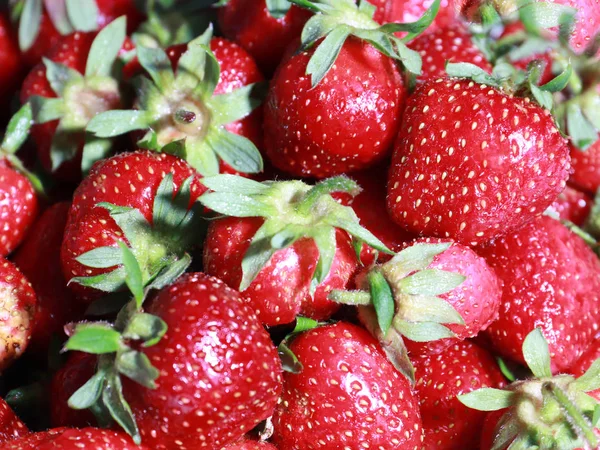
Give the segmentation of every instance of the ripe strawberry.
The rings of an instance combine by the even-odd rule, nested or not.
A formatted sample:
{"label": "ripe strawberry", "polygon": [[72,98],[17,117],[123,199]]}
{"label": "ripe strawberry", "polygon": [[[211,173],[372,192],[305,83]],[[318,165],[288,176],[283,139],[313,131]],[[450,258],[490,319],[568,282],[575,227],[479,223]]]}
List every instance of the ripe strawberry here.
{"label": "ripe strawberry", "polygon": [[[398,23],[409,23],[417,21],[431,7],[434,2],[433,0],[371,0],[370,3],[377,7],[374,20],[381,24],[393,22]],[[441,0],[439,10],[431,26],[431,30],[440,27],[445,27],[455,22],[458,13],[464,0]]]}
{"label": "ripe strawberry", "polygon": [[252,55],[266,75],[272,75],[281,60],[288,45],[299,36],[305,23],[312,16],[310,12],[294,5],[287,5],[287,9],[280,9],[280,3],[276,4],[275,9],[270,10],[269,6],[273,3],[262,0],[229,0],[218,12],[219,27],[225,36],[229,39],[236,42]]}
{"label": "ripe strawberry", "polygon": [[2,67],[2,71],[0,75],[0,99],[6,105],[9,101],[11,96],[20,84],[23,70],[23,65],[17,42],[13,37],[11,30],[9,19],[5,13],[0,13],[0,67]]}
{"label": "ripe strawberry", "polygon": [[118,82],[112,75],[113,66],[125,40],[125,19],[118,19],[98,34],[77,32],[62,38],[43,62],[34,67],[25,80],[21,92],[21,102],[31,101],[33,106],[35,125],[31,130],[37,145],[38,157],[47,171],[52,172],[61,180],[76,182],[80,180],[82,172],[85,174],[96,160],[106,156],[110,150],[110,141],[91,139],[85,132],[88,122],[97,114],[107,110],[115,109],[121,106],[121,95]]}
{"label": "ripe strawberry", "polygon": [[599,139],[585,150],[580,150],[573,145],[571,148],[571,158],[573,169],[569,182],[578,188],[594,195],[600,186],[600,136]]}
{"label": "ripe strawberry", "polygon": [[0,258],[0,289],[2,301],[2,307],[0,315],[0,371],[4,370],[23,354],[30,342],[36,308],[36,298],[35,293],[30,283],[18,269],[9,261]]}
{"label": "ripe strawberry", "polygon": [[330,194],[336,192],[358,193],[358,185],[345,177],[331,178],[312,187],[298,180],[260,183],[229,175],[222,175],[203,180],[204,185],[215,192],[203,195],[200,200],[206,207],[218,213],[230,216],[212,221],[204,245],[204,267],[207,272],[224,280],[228,285],[242,291],[263,324],[270,326],[291,323],[299,314],[320,320],[329,317],[340,307],[326,298],[332,289],[345,289],[357,268],[358,263],[349,235],[356,237],[377,249],[389,252],[381,242],[358,224],[358,219],[352,210],[337,203]]}
{"label": "ripe strawberry", "polygon": [[543,216],[520,230],[512,233],[483,248],[479,252],[495,270],[504,284],[504,288],[499,318],[486,331],[498,352],[516,361],[524,362],[521,347],[525,336],[536,327],[540,327],[548,338],[553,359],[553,371],[561,371],[569,368],[590,345],[599,326],[598,315],[600,308],[600,263],[597,257],[587,246],[585,242],[557,221],[547,216]]}
{"label": "ripe strawberry", "polygon": [[584,224],[590,213],[593,203],[593,199],[587,194],[571,187],[567,186],[564,191],[560,194],[551,206],[559,215],[560,219],[565,219],[580,227]]}
{"label": "ripe strawberry", "polygon": [[47,209],[33,226],[27,237],[13,258],[15,264],[31,283],[37,297],[37,306],[31,340],[29,348],[45,356],[53,336],[64,337],[63,327],[68,323],[82,317],[83,313],[81,305],[77,303],[65,280],[61,269],[60,256],[62,242],[70,205],[67,201],[53,205]]}
{"label": "ripe strawberry", "polygon": [[262,111],[260,107],[264,80],[251,56],[235,43],[219,38],[212,38],[212,29],[208,28],[204,34],[186,45],[175,46],[165,50],[140,47],[136,50],[139,61],[133,61],[126,69],[126,76],[136,73],[140,64],[150,78],[144,76],[139,79],[138,95],[133,110],[110,111],[99,115],[90,122],[87,130],[101,139],[136,131],[139,147],[175,154],[185,159],[204,176],[215,175],[221,172],[259,173],[263,167],[262,158],[258,150],[262,145]]}
{"label": "ripe strawberry", "polygon": [[139,151],[131,153],[124,153],[96,163],[75,192],[65,231],[61,252],[61,263],[64,276],[81,299],[87,302],[98,296],[99,291],[112,292],[125,288],[125,272],[119,241],[130,245],[143,273],[144,284],[170,265],[190,258],[184,254],[187,249],[196,243],[199,205],[195,205],[195,199],[206,189],[200,184],[198,174],[184,161],[174,156],[147,151]]}
{"label": "ripe strawberry", "polygon": [[284,373],[284,392],[273,419],[274,430],[273,441],[278,447],[288,450],[306,450],[328,448],[344,448],[419,449],[422,441],[421,421],[417,402],[406,379],[394,369],[377,343],[365,330],[349,323],[340,322],[335,324],[314,329],[300,335],[291,343],[290,348],[304,367],[300,373]]}
{"label": "ripe strawberry", "polygon": [[25,424],[19,419],[11,408],[4,400],[0,398],[0,445],[11,440],[16,439],[29,433],[29,431]]}
{"label": "ripe strawberry", "polygon": [[257,441],[246,437],[241,440],[235,443],[222,448],[221,450],[277,450],[275,446],[267,442],[261,441]]}
{"label": "ripe strawberry", "polygon": [[438,354],[427,353],[412,359],[417,380],[415,390],[420,402],[420,410],[423,423],[424,439],[423,450],[479,450],[480,433],[486,414],[469,408],[457,401],[457,396],[484,387],[501,387],[504,383],[504,379],[493,358],[488,352],[469,341],[462,341],[451,346],[445,352]]}
{"label": "ripe strawberry", "polygon": [[[464,244],[477,245],[516,229],[543,212],[564,188],[570,168],[567,143],[557,129],[549,112],[528,99],[515,97],[493,87],[494,79],[477,67],[467,65],[469,74],[475,73],[488,84],[480,84],[470,80],[452,79],[430,80],[419,86],[409,101],[394,154],[388,187],[388,208],[394,220],[409,230],[423,234],[452,238]],[[459,64],[455,73],[461,72],[465,65]]]}
{"label": "ripe strawberry", "polygon": [[148,447],[135,445],[128,436],[122,433],[94,428],[75,429],[71,428],[56,428],[51,430],[28,434],[18,439],[7,442],[0,446],[0,450],[79,450],[82,448],[89,447],[95,450],[148,450]]}
{"label": "ripe strawberry", "polygon": [[448,61],[453,63],[464,62],[470,63],[475,65],[490,73],[492,72],[492,66],[488,61],[482,52],[473,42],[471,36],[464,26],[458,23],[443,27],[439,27],[427,32],[416,38],[408,44],[410,48],[420,53],[423,63],[423,71],[418,79],[423,79],[444,77],[446,74],[445,66]]}

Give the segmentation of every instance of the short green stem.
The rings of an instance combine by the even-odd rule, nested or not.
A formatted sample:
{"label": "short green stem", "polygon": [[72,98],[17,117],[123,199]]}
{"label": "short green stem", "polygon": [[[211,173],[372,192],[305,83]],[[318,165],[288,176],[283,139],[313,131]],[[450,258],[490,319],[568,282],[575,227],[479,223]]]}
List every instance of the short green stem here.
{"label": "short green stem", "polygon": [[175,121],[179,123],[184,125],[188,125],[192,123],[196,120],[196,115],[194,112],[185,110],[184,109],[180,109],[175,112],[174,117]]}

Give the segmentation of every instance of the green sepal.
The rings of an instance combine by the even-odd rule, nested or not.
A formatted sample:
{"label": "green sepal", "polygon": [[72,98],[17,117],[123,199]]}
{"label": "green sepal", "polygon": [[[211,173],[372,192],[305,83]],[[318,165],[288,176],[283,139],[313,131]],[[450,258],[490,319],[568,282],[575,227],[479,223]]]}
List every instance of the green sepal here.
{"label": "green sepal", "polygon": [[334,261],[337,244],[336,243],[336,232],[334,228],[330,228],[317,233],[312,236],[319,252],[319,257],[315,271],[312,278],[311,287],[311,294],[314,294],[318,285],[320,285],[326,278],[330,271]]}
{"label": "green sepal", "polygon": [[585,150],[598,140],[598,131],[594,125],[585,117],[579,104],[573,103],[568,103],[566,111],[566,120],[568,133],[575,146],[581,150]]}
{"label": "green sepal", "polygon": [[167,331],[167,325],[163,320],[156,316],[145,313],[135,313],[131,319],[123,332],[123,337],[125,338],[143,342],[143,347],[149,347],[156,344],[160,341]]}
{"label": "green sepal", "polygon": [[66,10],[70,22],[76,30],[86,32],[95,31],[98,27],[98,16],[99,14],[97,5],[95,0],[66,0]]}
{"label": "green sepal", "polygon": [[264,165],[262,157],[256,146],[247,138],[227,131],[223,128],[215,128],[210,131],[206,137],[206,141],[208,145],[219,158],[225,162],[238,172],[253,174],[262,172]]}
{"label": "green sepal", "polygon": [[170,61],[164,50],[156,48],[139,47],[137,50],[137,54],[139,62],[154,82],[157,87],[164,93],[172,86],[175,80],[175,75]]}
{"label": "green sepal", "polygon": [[122,289],[126,286],[125,281],[126,273],[124,267],[118,267],[118,268],[108,273],[86,277],[75,277],[70,280],[69,283],[76,283],[86,287],[92,288],[109,293],[118,291]]}
{"label": "green sepal", "polygon": [[131,243],[135,242],[137,237],[149,231],[150,225],[138,209],[114,205],[106,202],[100,202],[96,206],[106,209],[123,233],[125,238]]}
{"label": "green sepal", "polygon": [[80,410],[91,408],[100,398],[105,385],[106,380],[105,378],[106,374],[103,370],[99,370],[82,386],[76,391],[71,396],[68,400],[68,406],[73,409]]}
{"label": "green sepal", "polygon": [[121,265],[123,262],[122,257],[122,253],[119,247],[114,247],[107,246],[103,247],[98,247],[80,255],[75,258],[77,262],[88,267],[95,268],[109,268]]}
{"label": "green sepal", "polygon": [[482,388],[466,394],[460,395],[457,397],[460,402],[469,408],[481,411],[495,411],[511,407],[515,399],[515,394],[511,391],[492,388]]}
{"label": "green sepal", "polygon": [[278,19],[285,17],[291,7],[291,3],[287,0],[266,0],[267,9],[270,15],[275,18]]}
{"label": "green sepal", "polygon": [[474,81],[481,84],[485,84],[490,86],[499,87],[499,84],[497,79],[483,69],[471,63],[456,63],[446,62],[446,73],[451,77],[472,79]]}
{"label": "green sepal", "polygon": [[43,62],[46,68],[46,77],[50,85],[57,96],[62,97],[66,86],[70,83],[83,80],[83,75],[67,66],[63,64],[57,63],[49,59],[44,57]]}
{"label": "green sepal", "polygon": [[66,131],[60,122],[52,139],[50,150],[51,169],[54,173],[62,164],[73,160],[79,151],[81,143],[77,133],[72,133],[67,130]]}
{"label": "green sepal", "polygon": [[509,446],[518,437],[521,430],[521,425],[518,420],[511,412],[507,412],[502,416],[496,429],[495,438],[492,449],[490,450],[503,450]]}
{"label": "green sepal", "polygon": [[25,0],[22,12],[20,18],[18,33],[19,48],[23,51],[26,51],[30,49],[38,36],[42,17],[42,0]]}
{"label": "green sepal", "polygon": [[32,118],[36,124],[39,124],[48,122],[62,118],[65,113],[66,104],[62,98],[49,98],[38,96],[31,96],[28,103],[31,105],[32,113]]}
{"label": "green sepal", "polygon": [[279,357],[281,361],[283,371],[290,373],[297,374],[302,372],[303,368],[302,364],[297,357],[291,350],[288,346],[285,340],[278,346],[278,351]]}
{"label": "green sepal", "polygon": [[522,350],[524,358],[529,368],[536,377],[541,378],[547,378],[552,377],[550,354],[548,344],[540,329],[537,328],[528,334],[524,341]]}
{"label": "green sepal", "polygon": [[251,243],[242,260],[242,271],[243,275],[239,288],[240,292],[245,291],[259,274],[262,269],[270,260],[277,249],[270,245],[270,240],[266,238],[274,233],[272,227],[277,227],[277,225],[267,221],[259,229],[254,236]]}
{"label": "green sepal", "polygon": [[121,337],[120,333],[108,324],[97,322],[99,323],[84,323],[77,325],[75,332],[68,340],[64,346],[64,350],[75,351],[80,351],[93,354],[104,354],[117,352],[121,346]]}
{"label": "green sepal", "polygon": [[402,297],[401,301],[399,302],[397,314],[405,320],[411,322],[432,322],[444,324],[455,324],[464,325],[464,321],[462,317],[456,310],[456,309],[445,300],[441,298],[433,296],[415,295],[407,295]]}
{"label": "green sepal", "polygon": [[154,289],[159,290],[171,284],[185,272],[191,264],[192,260],[191,256],[186,253],[180,258],[166,265],[148,285],[146,289]]}
{"label": "green sepal", "polygon": [[382,273],[378,271],[372,271],[367,276],[369,287],[370,295],[377,317],[377,321],[383,334],[386,335],[392,324],[395,312],[395,303],[392,290]]}
{"label": "green sepal", "polygon": [[534,23],[538,27],[548,29],[558,27],[563,23],[565,16],[572,16],[577,13],[576,9],[556,3],[548,2],[529,2],[519,8],[519,14],[521,18],[527,18],[527,23]]}
{"label": "green sepal", "polygon": [[106,376],[106,385],[102,393],[102,399],[104,404],[107,408],[115,421],[132,437],[133,441],[137,444],[141,444],[141,437],[133,414],[129,405],[123,395],[123,389],[120,376],[113,371]]}
{"label": "green sepal", "polygon": [[263,193],[269,190],[268,185],[248,178],[227,174],[222,174],[222,175],[211,177],[206,177],[202,179],[202,184],[211,191],[221,192],[226,191],[232,194],[245,195],[253,195]]}
{"label": "green sepal", "polygon": [[[90,49],[86,65],[85,77],[100,76],[110,76],[114,64],[125,40],[126,34],[126,19],[123,15],[112,22],[100,31],[94,40]],[[93,1],[95,0],[75,0],[76,2]]]}
{"label": "green sepal", "polygon": [[434,322],[409,322],[400,318],[395,317],[393,321],[393,326],[400,334],[414,342],[429,342],[443,339],[456,337],[454,333],[442,324]]}
{"label": "green sepal", "polygon": [[219,74],[220,70],[217,61],[216,66],[219,71],[216,73],[216,83],[206,71],[211,69],[210,64],[214,65],[214,61],[209,63],[208,59],[215,59],[209,47],[213,32],[212,26],[209,26],[205,32],[200,36],[188,43],[187,50],[183,53],[178,62],[175,80],[175,87],[183,91],[194,91],[207,77],[210,79],[212,87],[208,88],[210,95],[214,90],[219,78]]}
{"label": "green sepal", "polygon": [[88,124],[86,130],[98,137],[107,138],[121,135],[132,131],[146,129],[149,125],[150,119],[145,111],[133,110],[110,110],[96,115]]}
{"label": "green sepal", "polygon": [[575,385],[580,389],[585,392],[590,392],[600,388],[600,359],[597,359],[590,367],[586,372],[575,381]]}
{"label": "green sepal", "polygon": [[108,158],[111,153],[113,143],[109,139],[94,137],[87,133],[85,137],[85,142],[82,153],[81,170],[83,177],[87,176],[92,166],[99,161]]}
{"label": "green sepal", "polygon": [[328,296],[328,299],[337,303],[353,306],[366,306],[374,304],[370,293],[365,291],[354,291],[332,290]]}
{"label": "green sepal", "polygon": [[441,295],[450,292],[461,285],[467,278],[461,274],[437,269],[423,269],[403,279],[400,283],[400,289],[405,293],[409,295],[434,296]]}
{"label": "green sepal", "polygon": [[141,308],[143,302],[145,297],[144,290],[144,283],[142,271],[138,262],[135,256],[129,247],[122,242],[119,242],[122,260],[126,273],[125,281],[129,289],[132,293],[136,302],[137,307]]}
{"label": "green sepal", "polygon": [[144,353],[132,350],[121,353],[116,359],[115,364],[117,371],[139,384],[149,389],[155,389],[156,385],[155,380],[159,377],[160,373],[151,363],[149,359]]}
{"label": "green sepal", "polygon": [[317,48],[307,64],[306,74],[311,76],[311,83],[313,88],[319,84],[332,67],[340,52],[346,40],[350,35],[352,30],[349,26],[341,25],[331,31]]}
{"label": "green sepal", "polygon": [[237,89],[230,93],[217,95],[211,98],[208,102],[209,106],[215,111],[212,118],[212,124],[215,126],[222,126],[243,119],[249,115],[262,104],[266,96],[268,87],[268,82],[258,82]]}
{"label": "green sepal", "polygon": [[54,26],[61,35],[65,36],[74,32],[75,30],[68,17],[66,1],[44,1],[44,6],[45,10],[48,14],[50,20]]}
{"label": "green sepal", "polygon": [[429,266],[433,262],[434,258],[449,249],[452,245],[452,243],[438,243],[434,244],[422,243],[417,243],[405,249],[400,252],[390,260],[386,267],[392,267],[396,269],[400,269],[404,276],[413,272],[423,270]]}
{"label": "green sepal", "polygon": [[500,357],[496,357],[496,361],[500,370],[505,378],[510,382],[512,382],[516,381],[517,377],[509,367],[507,363],[504,359]]}
{"label": "green sepal", "polygon": [[10,120],[7,126],[6,131],[1,146],[1,151],[6,154],[15,154],[27,139],[30,131],[32,120],[32,108],[30,104],[26,102]]}

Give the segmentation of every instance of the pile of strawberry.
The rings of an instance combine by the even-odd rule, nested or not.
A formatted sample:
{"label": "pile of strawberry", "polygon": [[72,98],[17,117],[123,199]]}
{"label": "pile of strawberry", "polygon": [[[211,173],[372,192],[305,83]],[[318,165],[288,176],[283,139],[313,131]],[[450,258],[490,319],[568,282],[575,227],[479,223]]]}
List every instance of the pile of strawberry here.
{"label": "pile of strawberry", "polygon": [[567,450],[600,448],[600,36],[600,3],[596,0],[12,0],[0,13],[0,98],[5,131],[0,154],[0,449],[189,450]]}

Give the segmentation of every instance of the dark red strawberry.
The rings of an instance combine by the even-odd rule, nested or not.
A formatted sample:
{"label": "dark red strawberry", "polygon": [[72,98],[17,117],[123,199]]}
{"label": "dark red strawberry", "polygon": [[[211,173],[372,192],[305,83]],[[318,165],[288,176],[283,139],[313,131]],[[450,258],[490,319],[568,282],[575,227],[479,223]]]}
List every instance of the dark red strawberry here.
{"label": "dark red strawberry", "polygon": [[277,450],[275,446],[267,442],[261,441],[257,441],[246,437],[241,440],[235,443],[222,448],[221,450]]}
{"label": "dark red strawberry", "polygon": [[560,218],[571,222],[580,227],[584,224],[590,213],[593,203],[593,199],[587,194],[571,187],[567,186],[564,191],[560,194],[554,202],[551,207],[558,213]]}
{"label": "dark red strawberry", "polygon": [[22,78],[23,72],[23,65],[18,45],[12,34],[9,19],[5,13],[0,13],[0,66],[2,70],[0,77],[0,98],[5,104],[10,100],[10,96],[16,91]]}
{"label": "dark red strawberry", "polygon": [[236,44],[221,38],[212,38],[212,29],[208,28],[205,33],[188,44],[175,46],[166,50],[138,47],[137,52],[138,60],[133,61],[125,68],[126,76],[131,76],[143,68],[149,78],[144,76],[139,79],[138,96],[132,110],[111,111],[99,115],[89,123],[87,130],[102,138],[120,135],[134,131],[138,147],[175,154],[187,160],[189,164],[205,176],[215,175],[221,172],[259,173],[264,168],[259,149],[262,145],[262,110],[260,106],[264,92],[264,79],[252,57]]}
{"label": "dark red strawberry", "polygon": [[345,177],[331,178],[312,187],[298,180],[260,183],[229,175],[203,179],[204,184],[214,192],[203,195],[200,200],[209,209],[228,216],[211,222],[204,246],[204,267],[207,272],[224,280],[228,285],[242,291],[264,325],[270,326],[291,323],[299,314],[320,320],[329,317],[340,307],[326,298],[332,289],[345,289],[357,268],[358,262],[349,235],[362,240],[377,249],[389,252],[382,243],[358,223],[358,219],[351,208],[340,205],[331,196],[331,192],[345,192],[355,195],[359,186]]}
{"label": "dark red strawberry", "polygon": [[294,5],[278,8],[280,3],[275,4],[275,9],[269,10],[270,2],[263,0],[229,0],[219,11],[218,16],[220,28],[225,36],[239,44],[252,55],[266,75],[271,75],[280,62],[288,45],[299,36],[306,21],[311,17],[311,13]]}
{"label": "dark red strawberry", "polygon": [[591,344],[599,325],[598,320],[600,308],[600,262],[582,239],[571,232],[559,222],[547,216],[542,217],[518,231],[510,234],[481,249],[480,253],[494,269],[504,284],[503,294],[499,317],[486,331],[498,352],[516,361],[524,362],[521,348],[526,335],[536,327],[540,327],[548,340],[553,360],[553,371],[562,371],[569,368]]}
{"label": "dark red strawberry", "polygon": [[125,434],[112,431],[95,428],[85,428],[81,429],[65,428],[55,428],[47,431],[32,433],[18,439],[7,442],[0,446],[0,450],[79,450],[82,448],[92,448],[95,450],[148,450],[148,447],[137,445]]}
{"label": "dark red strawberry", "polygon": [[594,195],[600,186],[600,138],[586,149],[581,150],[572,145],[571,152],[571,158],[573,169],[574,170],[569,181],[578,188]]}
{"label": "dark red strawberry", "polygon": [[325,448],[362,448],[407,449],[420,448],[422,437],[421,422],[417,401],[413,396],[409,383],[387,360],[377,342],[363,329],[348,323],[341,322],[302,333],[289,346],[303,366],[299,373],[285,373],[283,395],[273,418],[274,430],[273,442],[280,448],[291,450],[307,450]]}
{"label": "dark red strawberry", "polygon": [[62,38],[49,54],[47,59],[33,68],[23,83],[21,94],[21,103],[32,102],[35,124],[32,133],[37,145],[38,157],[47,171],[52,172],[61,180],[76,182],[80,180],[82,172],[85,174],[96,160],[106,156],[110,150],[110,141],[94,140],[87,137],[85,130],[88,123],[96,114],[121,107],[121,95],[118,81],[111,76],[113,66],[125,40],[125,20],[119,19],[98,34],[77,32]]}
{"label": "dark red strawberry", "polygon": [[457,396],[484,387],[498,388],[504,385],[504,379],[494,359],[488,352],[469,341],[463,341],[453,345],[440,354],[426,354],[412,359],[415,369],[416,381],[415,390],[420,402],[420,410],[423,423],[424,439],[423,450],[479,450],[480,433],[486,414],[469,408],[458,401]]}
{"label": "dark red strawberry", "polygon": [[7,403],[2,399],[0,399],[0,445],[6,442],[16,439],[29,433],[27,426],[19,419]]}
{"label": "dark red strawberry", "polygon": [[18,269],[10,262],[0,257],[0,289],[2,301],[2,307],[0,311],[0,371],[4,370],[24,353],[30,341],[33,327],[36,309],[36,298],[35,293],[30,283]]}
{"label": "dark red strawberry", "polygon": [[[475,66],[466,65],[469,73],[474,73],[488,84],[453,78],[427,81],[419,87],[409,100],[395,151],[388,186],[388,208],[394,220],[409,230],[423,234],[452,238],[469,245],[482,243],[516,229],[543,213],[565,186],[570,168],[567,143],[557,129],[549,112],[527,98],[515,97],[493,87],[494,79]],[[461,72],[465,65],[459,63],[457,72]]]}
{"label": "dark red strawberry", "polygon": [[131,153],[124,153],[96,163],[75,192],[65,232],[61,253],[62,270],[71,287],[86,301],[96,298],[100,291],[111,292],[125,287],[125,272],[119,242],[129,244],[142,269],[144,281],[149,281],[161,271],[174,262],[190,258],[185,255],[185,250],[197,244],[198,237],[196,233],[200,206],[194,206],[195,199],[206,189],[200,183],[200,177],[186,162],[174,156],[148,151],[140,151]]}
{"label": "dark red strawberry", "polygon": [[15,264],[32,284],[37,297],[37,307],[30,346],[30,350],[37,351],[45,357],[53,336],[64,337],[63,327],[68,323],[82,317],[83,313],[82,307],[75,299],[62,273],[60,259],[61,247],[68,214],[71,203],[63,202],[52,206],[45,211],[34,225],[23,243],[13,258]]}

